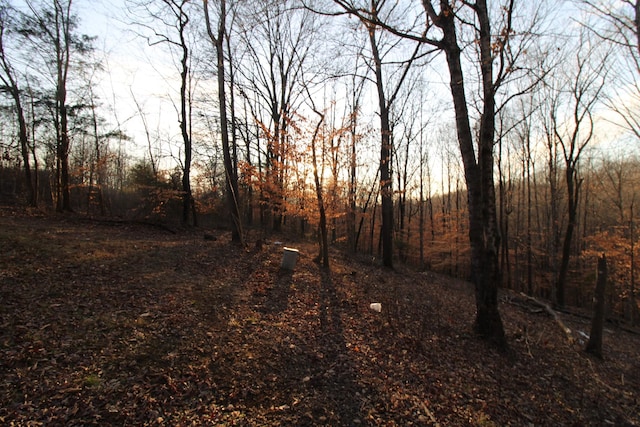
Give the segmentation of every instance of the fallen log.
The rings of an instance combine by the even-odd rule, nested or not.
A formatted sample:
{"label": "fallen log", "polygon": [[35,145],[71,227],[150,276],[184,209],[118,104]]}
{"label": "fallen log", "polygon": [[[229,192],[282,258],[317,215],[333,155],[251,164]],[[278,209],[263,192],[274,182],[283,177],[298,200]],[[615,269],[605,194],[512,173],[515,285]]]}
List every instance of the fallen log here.
{"label": "fallen log", "polygon": [[574,340],[571,329],[567,327],[557,313],[546,303],[524,293],[520,293],[521,296],[541,307],[549,314],[550,314],[559,326],[566,336],[569,343],[573,344],[575,340]]}

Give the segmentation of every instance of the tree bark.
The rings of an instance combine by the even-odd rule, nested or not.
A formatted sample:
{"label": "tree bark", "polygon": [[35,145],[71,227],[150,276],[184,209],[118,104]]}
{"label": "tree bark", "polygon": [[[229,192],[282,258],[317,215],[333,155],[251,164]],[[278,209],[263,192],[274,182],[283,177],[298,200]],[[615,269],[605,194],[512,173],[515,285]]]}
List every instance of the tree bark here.
{"label": "tree bark", "polygon": [[634,201],[632,201],[630,205],[630,218],[629,223],[630,245],[630,293],[628,303],[630,307],[630,319],[632,326],[635,326],[637,319],[637,315],[638,309],[636,301],[635,278],[635,242],[634,229],[635,225],[634,212]]}
{"label": "tree bark", "polygon": [[350,250],[355,254],[357,250],[356,225],[356,211],[357,207],[356,198],[357,167],[356,144],[357,139],[356,128],[356,108],[354,105],[350,126],[350,144],[349,177],[348,199],[347,232]]}
{"label": "tree bark", "polygon": [[579,183],[576,182],[575,171],[569,166],[566,171],[566,180],[568,196],[568,222],[564,237],[562,249],[562,253],[560,265],[559,275],[555,292],[555,302],[559,308],[565,306],[566,283],[568,272],[569,262],[571,254],[571,245],[575,228],[577,216],[577,210]]}
{"label": "tree bark", "polygon": [[393,267],[393,189],[391,173],[391,156],[392,150],[390,121],[389,118],[389,109],[384,91],[384,86],[382,72],[382,63],[375,36],[375,26],[369,25],[369,35],[374,63],[378,101],[380,112],[381,137],[380,160],[380,177],[381,211],[382,220],[381,231],[382,255],[383,265],[387,267]]}
{"label": "tree bark", "polygon": [[423,165],[424,159],[422,151],[423,147],[422,136],[422,130],[421,133],[420,149],[419,186],[419,255],[419,263],[421,271],[425,268],[424,243],[424,206],[425,202],[424,197],[424,176]]}
{"label": "tree bark", "polygon": [[478,147],[478,162],[476,160],[466,98],[461,60],[461,51],[458,45],[455,24],[455,15],[450,5],[438,16],[440,27],[443,32],[442,47],[445,52],[450,75],[450,89],[452,94],[456,119],[456,127],[467,187],[469,211],[469,233],[471,248],[471,278],[475,286],[476,302],[476,310],[475,329],[478,334],[501,347],[506,346],[504,330],[498,307],[498,286],[500,282],[499,255],[498,251],[500,240],[497,222],[495,192],[493,177],[493,150],[495,127],[495,95],[493,79],[490,25],[486,1],[478,0],[475,8],[479,21],[480,31],[481,70],[483,86],[483,109],[481,118]]}
{"label": "tree bark", "polygon": [[54,2],[55,24],[55,31],[54,42],[56,49],[56,63],[57,71],[56,94],[56,108],[60,127],[58,135],[57,148],[57,153],[59,169],[59,182],[58,180],[60,198],[57,205],[58,211],[64,211],[68,212],[72,211],[70,190],[69,167],[69,158],[70,142],[68,130],[67,81],[68,72],[70,63],[71,35],[71,18],[70,11],[72,2],[69,0],[65,11],[62,6],[58,1]]}
{"label": "tree bark", "polygon": [[320,128],[324,120],[324,115],[317,111],[315,112],[321,117],[317,124],[311,141],[312,161],[317,203],[318,205],[319,214],[320,254],[323,266],[329,269],[328,234],[326,212],[323,194],[322,184],[320,180],[318,169],[318,163],[316,151],[316,143]]}
{"label": "tree bark", "polygon": [[597,279],[594,297],[594,312],[589,340],[586,346],[585,351],[594,355],[602,359],[602,341],[604,318],[605,296],[607,277],[607,264],[605,254],[602,254],[602,256],[598,258],[597,271]]}
{"label": "tree bark", "polygon": [[24,173],[27,190],[27,201],[30,206],[37,207],[37,189],[34,184],[31,169],[28,136],[26,122],[24,115],[24,112],[18,92],[14,97],[16,101],[16,113],[18,117],[19,127],[19,135],[20,145],[24,166]]}
{"label": "tree bark", "polygon": [[182,51],[181,63],[180,110],[180,127],[185,151],[182,180],[183,200],[183,214],[182,221],[185,225],[189,224],[190,216],[193,220],[192,224],[195,225],[195,213],[191,217],[192,209],[195,205],[192,200],[192,194],[190,182],[190,173],[192,158],[192,145],[190,127],[190,105],[188,106],[187,91],[187,87],[189,71],[188,64],[189,52],[184,33],[189,20],[187,16],[182,9],[184,2],[179,6],[178,17],[179,21],[178,26],[180,41],[180,47]]}
{"label": "tree bark", "polygon": [[209,18],[208,1],[204,0],[205,17],[208,34],[216,49],[217,67],[218,94],[223,151],[227,200],[228,207],[232,218],[232,242],[242,242],[242,226],[239,205],[240,207],[239,196],[238,179],[236,163],[233,158],[229,138],[224,77],[225,73],[224,60],[224,42],[226,15],[226,0],[220,0],[220,18],[217,37],[213,33]]}

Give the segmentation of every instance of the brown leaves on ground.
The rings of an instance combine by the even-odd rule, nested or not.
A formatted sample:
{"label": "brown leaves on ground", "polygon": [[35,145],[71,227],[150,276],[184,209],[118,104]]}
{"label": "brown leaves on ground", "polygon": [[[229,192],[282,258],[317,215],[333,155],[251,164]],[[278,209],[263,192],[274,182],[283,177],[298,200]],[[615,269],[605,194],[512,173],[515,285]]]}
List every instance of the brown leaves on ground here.
{"label": "brown leaves on ground", "polygon": [[[222,236],[214,241],[204,240],[201,233],[172,234],[146,226],[6,215],[0,222],[0,425],[300,425],[444,425],[639,425],[640,356],[639,337],[610,326],[605,333],[605,361],[595,361],[567,341],[563,333],[546,313],[533,311],[526,305],[503,302],[501,307],[512,352],[507,355],[495,352],[470,333],[475,304],[468,284],[441,276],[404,271],[392,272],[333,253],[330,274],[313,262],[314,246],[298,243],[302,255],[293,273],[279,270],[283,246],[273,244],[248,250],[234,246]],[[565,322],[576,331],[589,331],[588,321],[564,315]],[[369,309],[371,302],[381,302],[381,314]]]}

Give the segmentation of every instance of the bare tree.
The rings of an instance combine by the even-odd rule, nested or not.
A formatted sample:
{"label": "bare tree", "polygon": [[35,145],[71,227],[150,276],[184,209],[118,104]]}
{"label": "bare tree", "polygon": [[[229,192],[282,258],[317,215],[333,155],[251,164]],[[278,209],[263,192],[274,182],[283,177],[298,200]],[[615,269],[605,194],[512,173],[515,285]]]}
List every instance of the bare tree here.
{"label": "bare tree", "polygon": [[190,27],[190,0],[129,0],[132,14],[140,20],[134,24],[144,29],[149,45],[165,44],[177,50],[179,61],[180,87],[179,92],[180,98],[178,112],[178,117],[182,141],[184,148],[183,158],[181,162],[183,199],[182,220],[183,224],[190,224],[197,225],[196,207],[191,188],[191,171],[193,151],[192,142],[192,109],[190,80],[191,76],[190,63],[191,55],[188,37],[188,31]]}
{"label": "bare tree", "polygon": [[371,0],[369,7],[359,7],[350,1],[334,0],[345,12],[359,17],[368,32],[371,56],[371,67],[374,74],[380,119],[381,144],[380,149],[380,185],[382,222],[381,229],[382,259],[384,266],[393,267],[393,183],[392,166],[393,140],[390,113],[392,107],[398,96],[411,67],[422,54],[422,42],[416,42],[409,57],[400,61],[401,66],[395,83],[390,83],[384,75],[385,61],[385,53],[381,49],[380,40],[383,28],[379,23],[387,20],[392,16],[398,13],[397,4],[385,9],[385,1]]}
{"label": "bare tree", "polygon": [[[207,0],[203,0],[206,26],[209,37],[215,48],[216,54],[216,63],[218,96],[219,106],[221,135],[224,160],[225,178],[227,194],[227,202],[232,218],[232,241],[237,242],[243,242],[242,230],[238,185],[237,162],[233,161],[232,151],[230,142],[228,124],[225,79],[225,57],[224,53],[226,26],[226,0],[220,0],[220,7],[217,33],[214,33],[211,25],[209,9],[209,4]],[[232,144],[235,146],[235,139]]]}
{"label": "bare tree", "polygon": [[[496,214],[495,188],[493,178],[494,162],[493,155],[496,109],[496,93],[507,75],[510,59],[505,48],[510,42],[510,38],[513,34],[512,19],[514,0],[505,5],[503,26],[494,37],[486,0],[478,0],[470,6],[477,23],[475,29],[479,47],[479,65],[482,84],[482,97],[483,104],[478,137],[478,153],[476,157],[465,88],[465,82],[456,19],[460,12],[454,3],[442,1],[438,10],[431,2],[423,2],[430,21],[442,31],[442,39],[431,41],[445,53],[450,75],[450,87],[453,98],[459,145],[464,167],[468,195],[469,213],[469,234],[472,252],[471,259],[473,280],[475,284],[477,313],[475,326],[478,333],[501,346],[506,344],[502,322],[498,309],[497,292],[500,281],[498,258],[500,240]],[[497,55],[494,50],[498,46]]]}
{"label": "bare tree", "polygon": [[394,120],[394,147],[395,177],[397,184],[397,198],[396,202],[398,215],[396,220],[397,224],[397,234],[396,239],[399,243],[398,252],[401,261],[406,262],[407,260],[411,234],[410,222],[414,213],[412,209],[412,195],[413,178],[419,168],[421,157],[415,158],[415,145],[425,124],[421,122],[422,99],[411,97],[412,93],[419,92],[417,79],[413,78],[405,87],[401,103],[397,103],[393,112]]}
{"label": "bare tree", "polygon": [[[349,176],[348,193],[347,234],[350,248],[353,252],[357,251],[356,227],[357,209],[357,176],[358,172],[357,153],[358,142],[361,138],[358,131],[359,119],[361,112],[362,96],[365,80],[354,73],[349,84],[349,96],[348,100],[349,110],[349,151]],[[357,55],[358,60],[362,55]]]}
{"label": "bare tree", "polygon": [[522,197],[524,206],[525,226],[525,254],[526,260],[525,264],[526,272],[526,291],[529,295],[533,295],[533,235],[534,231],[532,206],[533,202],[532,193],[533,195],[532,182],[534,178],[535,159],[533,153],[533,136],[534,130],[533,125],[534,117],[534,112],[537,107],[532,102],[533,96],[519,100],[521,118],[516,129],[516,142],[520,147],[519,151],[520,155],[522,179],[521,185],[522,189]]}
{"label": "bare tree", "polygon": [[290,0],[262,0],[245,4],[243,19],[238,26],[240,38],[245,50],[238,61],[238,85],[243,86],[244,96],[256,105],[253,115],[261,126],[261,137],[266,142],[264,171],[261,191],[264,195],[263,206],[268,206],[272,220],[272,227],[275,232],[281,229],[285,212],[285,176],[291,142],[289,135],[289,127],[302,100],[303,89],[301,83],[306,64],[313,56],[319,22],[308,10],[300,10],[291,6]]}
{"label": "bare tree", "polygon": [[89,115],[88,119],[90,128],[90,134],[93,139],[93,160],[89,166],[88,188],[87,195],[87,212],[89,212],[91,207],[95,190],[95,196],[97,200],[99,211],[101,215],[106,215],[106,207],[104,191],[104,187],[106,168],[105,143],[110,135],[101,135],[99,131],[99,127],[101,120],[98,114],[98,98],[94,92],[93,81],[90,77],[88,83],[87,92]]}
{"label": "bare tree", "polygon": [[73,64],[72,58],[88,54],[93,48],[92,43],[93,39],[77,33],[78,18],[72,11],[72,0],[55,0],[50,3],[43,2],[27,1],[28,12],[23,15],[20,32],[31,44],[34,51],[38,53],[45,66],[46,77],[51,80],[55,93],[52,105],[52,113],[56,136],[56,187],[56,207],[58,211],[72,211],[70,188],[69,158],[70,148],[69,112],[70,108],[68,97],[68,84]]}
{"label": "bare tree", "polygon": [[[419,131],[419,182],[419,246],[420,268],[426,268],[429,264],[425,258],[425,218],[425,203],[429,215],[432,239],[434,238],[434,224],[432,199],[431,160],[429,145],[430,140],[426,136],[426,127],[424,124]],[[420,123],[423,123],[423,110],[420,108]],[[420,96],[420,104],[423,105],[423,96],[421,91]],[[426,200],[425,197],[425,186],[426,188]]]}
{"label": "bare tree", "polygon": [[18,135],[24,170],[25,183],[27,188],[27,200],[29,205],[33,206],[37,206],[37,190],[33,183],[30,161],[29,140],[26,117],[22,102],[21,91],[18,81],[18,76],[12,63],[7,47],[6,41],[11,32],[10,27],[13,23],[10,17],[16,13],[5,0],[0,5],[0,80],[3,84],[0,88],[0,92],[6,92],[12,98],[15,108],[18,125]]}
{"label": "bare tree", "polygon": [[625,254],[629,261],[624,263],[629,266],[628,277],[625,272],[624,280],[615,280],[620,284],[628,281],[629,285],[628,292],[623,290],[620,294],[628,299],[625,310],[627,318],[632,322],[637,321],[638,308],[636,300],[635,272],[636,268],[635,255],[636,240],[634,211],[637,197],[637,190],[639,182],[638,169],[638,160],[636,156],[630,157],[626,146],[619,151],[603,153],[603,157],[595,173],[595,179],[594,204],[601,207],[597,213],[599,221],[597,221],[598,227],[603,228],[604,224],[608,224],[608,228],[612,228],[626,231],[625,245],[618,245],[623,248],[626,246]]}
{"label": "bare tree", "polygon": [[633,134],[636,138],[640,140],[640,114],[636,106],[640,100],[640,87],[637,82],[640,77],[640,0],[627,0],[620,2],[614,2],[602,0],[577,0],[578,4],[583,5],[584,9],[596,16],[600,20],[595,22],[583,22],[584,27],[595,34],[602,40],[608,43],[618,52],[617,63],[611,65],[626,72],[617,72],[611,76],[617,81],[610,89],[611,93],[606,95],[608,107],[615,112],[622,121],[621,125]]}
{"label": "bare tree", "polygon": [[132,88],[130,88],[131,97],[136,107],[137,112],[142,122],[145,135],[147,143],[147,153],[149,157],[149,162],[155,179],[158,175],[158,166],[159,160],[154,149],[154,142],[158,143],[157,142],[157,138],[152,138],[151,132],[149,124],[146,113],[143,109],[134,92]]}
{"label": "bare tree", "polygon": [[319,238],[320,258],[324,267],[329,268],[329,260],[328,237],[327,220],[325,202],[321,174],[318,169],[325,167],[323,165],[319,166],[317,155],[317,144],[319,137],[322,142],[321,148],[324,158],[324,137],[321,130],[325,118],[325,114],[317,108],[313,100],[313,97],[310,92],[308,84],[305,84],[305,90],[308,96],[308,100],[314,113],[318,116],[318,121],[315,126],[310,140],[313,173],[319,216]]}
{"label": "bare tree", "polygon": [[577,45],[568,49],[569,55],[573,57],[570,67],[566,67],[560,72],[558,85],[552,99],[549,112],[552,124],[553,136],[559,144],[564,162],[564,170],[567,195],[567,207],[568,221],[563,237],[561,261],[555,288],[554,302],[561,307],[565,305],[565,291],[572,243],[577,222],[578,204],[582,182],[579,173],[579,167],[581,156],[594,137],[594,114],[606,81],[607,67],[601,65],[607,62],[608,52],[603,52],[599,44],[594,42],[583,32],[577,41]]}
{"label": "bare tree", "polygon": [[[469,236],[471,244],[472,277],[476,288],[476,315],[475,328],[480,335],[502,346],[506,344],[502,322],[498,309],[497,292],[500,281],[500,272],[498,260],[500,239],[497,221],[495,191],[493,176],[494,162],[495,123],[497,110],[496,97],[500,89],[517,70],[516,64],[520,61],[527,50],[526,43],[512,44],[515,33],[513,23],[515,0],[507,0],[493,9],[496,16],[492,19],[487,0],[478,0],[474,2],[458,2],[441,0],[441,2],[423,1],[424,16],[411,14],[426,22],[425,29],[415,32],[415,22],[408,26],[395,25],[366,8],[358,7],[349,1],[333,0],[349,13],[368,23],[368,28],[380,27],[394,34],[426,44],[445,54],[450,78],[450,88],[453,100],[459,146],[464,167],[469,209]],[[461,33],[460,23],[466,28],[471,27],[474,41],[467,46],[477,47],[477,71],[480,78],[479,103],[480,107],[479,130],[476,141],[472,127],[462,57],[464,43]],[[537,18],[537,14],[532,14],[532,23]],[[522,34],[531,34],[528,27]],[[513,98],[518,93],[512,93],[507,99]]]}

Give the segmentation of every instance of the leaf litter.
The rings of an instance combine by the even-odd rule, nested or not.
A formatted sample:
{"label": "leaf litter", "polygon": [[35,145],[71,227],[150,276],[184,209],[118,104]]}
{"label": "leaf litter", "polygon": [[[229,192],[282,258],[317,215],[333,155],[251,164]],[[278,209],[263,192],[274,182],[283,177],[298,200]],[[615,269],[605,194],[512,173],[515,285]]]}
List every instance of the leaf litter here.
{"label": "leaf litter", "polygon": [[[500,354],[473,335],[471,328],[474,312],[473,291],[468,283],[432,273],[419,273],[399,267],[393,272],[334,251],[330,273],[312,261],[315,246],[302,242],[291,242],[302,254],[294,271],[280,271],[281,244],[248,249],[231,244],[222,233],[213,240],[203,240],[201,231],[186,231],[175,234],[137,224],[86,221],[79,218],[3,215],[0,220],[0,424],[20,426],[43,425],[229,425],[250,426],[307,425],[438,426],[640,425],[640,340],[637,334],[609,325],[605,334],[605,361],[589,358],[577,344],[569,343],[550,316],[514,302],[506,291],[500,305],[511,351]],[[564,322],[575,330],[588,330],[588,321],[562,313]]]}

